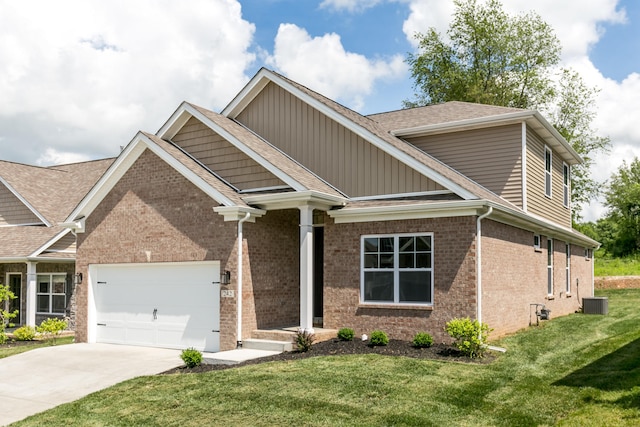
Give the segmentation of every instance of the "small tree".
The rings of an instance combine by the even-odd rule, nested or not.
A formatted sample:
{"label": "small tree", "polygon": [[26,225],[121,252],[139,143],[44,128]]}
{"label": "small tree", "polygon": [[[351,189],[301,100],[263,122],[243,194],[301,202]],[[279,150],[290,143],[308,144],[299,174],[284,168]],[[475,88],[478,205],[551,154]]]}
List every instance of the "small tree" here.
{"label": "small tree", "polygon": [[7,285],[0,285],[0,345],[6,342],[8,338],[5,329],[7,327],[11,327],[15,326],[10,321],[18,315],[18,309],[11,312],[8,309],[8,302],[16,297],[13,292],[12,293]]}

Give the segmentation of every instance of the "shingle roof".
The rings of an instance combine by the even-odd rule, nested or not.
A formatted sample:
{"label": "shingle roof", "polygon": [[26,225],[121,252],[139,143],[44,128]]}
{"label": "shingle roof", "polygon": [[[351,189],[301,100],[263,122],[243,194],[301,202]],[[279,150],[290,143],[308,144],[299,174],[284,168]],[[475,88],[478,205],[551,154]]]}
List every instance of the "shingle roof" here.
{"label": "shingle roof", "polygon": [[522,109],[455,101],[440,104],[368,115],[367,117],[378,123],[383,128],[389,132],[402,129],[448,123],[481,118],[486,118],[527,111]]}
{"label": "shingle roof", "polygon": [[32,254],[59,233],[65,229],[58,226],[53,227],[39,226],[23,226],[21,227],[0,227],[0,260],[3,258],[25,258]]}
{"label": "shingle roof", "polygon": [[51,224],[61,223],[77,204],[81,200],[114,160],[113,158],[49,167],[39,167],[4,161],[0,161],[0,176]]}

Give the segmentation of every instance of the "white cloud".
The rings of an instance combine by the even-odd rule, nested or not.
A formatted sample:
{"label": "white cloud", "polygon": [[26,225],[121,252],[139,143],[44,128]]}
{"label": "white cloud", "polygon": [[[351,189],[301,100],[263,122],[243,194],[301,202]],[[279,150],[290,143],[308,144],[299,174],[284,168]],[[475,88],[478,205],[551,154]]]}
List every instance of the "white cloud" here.
{"label": "white cloud", "polygon": [[2,157],[29,163],[48,151],[59,153],[75,151],[90,157],[117,155],[120,145],[126,144],[139,129],[155,132],[183,99],[218,110],[228,103],[246,81],[245,71],[255,58],[249,49],[255,29],[254,25],[243,20],[239,2],[230,0],[191,0],[187,5],[182,2],[143,0],[135,1],[66,0],[54,2],[45,0],[25,0],[20,2],[0,1],[0,55],[3,65],[0,74],[0,135],[3,145],[21,143],[20,149],[3,147]]}
{"label": "white cloud", "polygon": [[399,54],[387,59],[369,59],[363,55],[345,51],[339,35],[334,33],[312,38],[304,29],[292,24],[281,24],[276,37],[273,55],[268,60],[269,64],[280,70],[290,78],[330,98],[338,100],[357,110],[362,108],[364,96],[371,94],[375,83],[381,80],[404,77],[407,71],[404,56]]}
{"label": "white cloud", "polygon": [[382,2],[384,0],[323,0],[320,5],[320,8],[332,9],[336,11],[340,11],[345,10],[352,13],[356,12],[360,12],[369,8],[371,8]]}
{"label": "white cloud", "polygon": [[47,148],[43,154],[35,161],[35,164],[45,166],[47,165],[64,164],[82,162],[87,161],[92,159],[89,156],[72,152],[60,152],[55,149],[51,148]]}

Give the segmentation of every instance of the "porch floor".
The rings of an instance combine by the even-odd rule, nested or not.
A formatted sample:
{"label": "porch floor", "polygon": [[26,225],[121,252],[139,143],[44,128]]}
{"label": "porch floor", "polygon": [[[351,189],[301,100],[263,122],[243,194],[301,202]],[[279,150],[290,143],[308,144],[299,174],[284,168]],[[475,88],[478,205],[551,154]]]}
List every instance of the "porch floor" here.
{"label": "porch floor", "polygon": [[[290,326],[292,327],[273,328],[253,330],[250,338],[255,339],[291,342],[299,328],[299,326]],[[337,337],[337,330],[333,329],[314,328],[315,342],[320,342],[329,340]]]}

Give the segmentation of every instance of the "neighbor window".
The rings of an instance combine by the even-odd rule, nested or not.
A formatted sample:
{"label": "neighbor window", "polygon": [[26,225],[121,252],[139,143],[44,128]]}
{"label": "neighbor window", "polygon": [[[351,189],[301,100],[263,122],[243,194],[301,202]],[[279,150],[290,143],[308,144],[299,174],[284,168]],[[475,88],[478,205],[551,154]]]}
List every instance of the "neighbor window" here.
{"label": "neighbor window", "polygon": [[52,274],[37,274],[37,313],[56,314],[64,314],[66,306],[66,274]]}
{"label": "neighbor window", "polygon": [[570,199],[570,170],[569,165],[563,162],[563,203],[564,207],[569,207]]}
{"label": "neighbor window", "polygon": [[569,294],[571,293],[571,281],[570,274],[571,252],[571,248],[570,244],[566,244],[565,248],[566,256],[566,293]]}
{"label": "neighbor window", "polygon": [[433,304],[433,263],[432,234],[425,234],[407,235],[396,235],[363,236],[361,254],[361,301],[369,303],[396,304]]}
{"label": "neighbor window", "polygon": [[552,197],[552,150],[545,146],[545,195],[548,197]]}
{"label": "neighbor window", "polygon": [[548,260],[547,264],[548,286],[548,295],[553,295],[553,241],[550,237],[547,240],[547,250]]}

